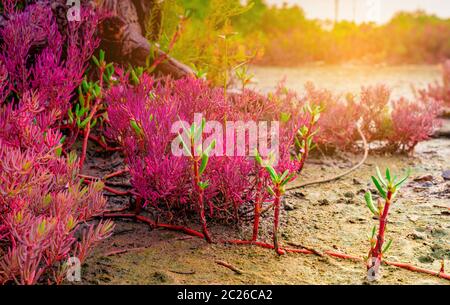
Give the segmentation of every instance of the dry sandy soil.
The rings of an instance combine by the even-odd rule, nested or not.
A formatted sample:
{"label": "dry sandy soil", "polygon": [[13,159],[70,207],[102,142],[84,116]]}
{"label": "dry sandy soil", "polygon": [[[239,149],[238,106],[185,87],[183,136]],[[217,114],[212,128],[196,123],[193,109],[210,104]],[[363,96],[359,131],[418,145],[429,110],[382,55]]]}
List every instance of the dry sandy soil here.
{"label": "dry sandy soil", "polygon": [[[376,221],[371,216],[364,203],[363,192],[371,187],[369,179],[377,165],[381,167],[388,166],[398,172],[410,167],[415,174],[398,196],[392,208],[387,236],[395,241],[386,259],[411,263],[428,269],[439,270],[442,258],[450,267],[450,182],[442,179],[442,172],[450,167],[450,139],[439,138],[423,143],[417,148],[414,156],[370,156],[366,163],[353,174],[338,181],[317,186],[311,186],[288,193],[284,204],[282,238],[284,244],[290,243],[299,244],[319,250],[336,250],[363,257],[368,251],[368,235]],[[83,272],[84,283],[115,284],[293,284],[366,284],[366,272],[364,264],[332,258],[298,254],[279,256],[270,250],[249,246],[225,245],[219,242],[211,245],[199,239],[186,236],[180,233],[161,230],[151,230],[148,226],[127,221],[117,221],[115,234],[100,245],[84,267]],[[341,155],[331,159],[324,157],[310,161],[300,181],[332,176],[351,166],[361,156]],[[391,267],[383,267],[383,276],[379,284],[448,284],[448,281]],[[216,225],[211,228],[218,240],[238,236],[235,229]],[[226,261],[243,271],[242,276],[215,263],[216,259]],[[262,236],[268,238],[270,231],[270,215],[264,222]],[[110,255],[114,250],[135,249],[126,253]],[[427,181],[412,180],[425,175],[431,175]],[[242,238],[250,235],[248,228],[240,233]]]}
{"label": "dry sandy soil", "polygon": [[[284,244],[292,243],[314,248],[320,251],[333,250],[360,256],[366,255],[369,249],[368,235],[376,222],[364,204],[363,195],[366,190],[371,189],[370,178],[378,164],[382,169],[387,166],[400,173],[407,168],[413,169],[413,176],[397,197],[391,211],[387,237],[394,240],[386,259],[408,263],[438,271],[443,259],[450,271],[450,181],[443,180],[442,171],[450,169],[450,138],[438,138],[420,144],[412,156],[370,155],[366,163],[351,175],[331,183],[306,187],[287,194],[284,204],[281,238]],[[222,243],[208,244],[202,240],[166,230],[151,230],[147,225],[119,219],[113,236],[102,243],[83,267],[83,284],[363,284],[367,283],[365,264],[339,259],[299,254],[276,255],[274,251],[250,246],[226,245]],[[336,175],[359,161],[360,155],[340,154],[333,157],[321,157],[310,161],[298,182]],[[426,67],[419,71],[409,67],[401,73],[389,68],[386,72],[393,81],[394,95],[407,91],[410,83],[420,84],[436,80],[439,74],[437,67]],[[380,284],[449,284],[450,282],[431,276],[391,267],[383,266]],[[106,160],[90,156],[90,173],[99,175],[111,171],[111,167],[121,168],[121,159],[116,156]],[[241,237],[248,238],[250,234],[250,223],[239,233],[233,228],[212,224],[210,228],[217,240]],[[323,79],[325,83],[341,78],[342,71],[337,76],[330,71],[321,71],[311,70],[314,78]],[[365,80],[367,71],[355,70],[352,84],[356,89]],[[267,215],[263,223],[262,238],[269,241],[271,216]],[[242,270],[241,275],[217,264],[217,260],[225,261]],[[126,198],[110,197],[111,208],[128,203]],[[265,80],[261,87],[274,85],[273,77],[282,77],[282,72],[273,71],[271,80]],[[125,253],[110,255],[116,250],[133,249]],[[373,83],[383,79],[382,75],[375,74]],[[421,181],[413,180],[424,175],[432,175]],[[269,73],[266,67],[256,73]],[[297,82],[309,80],[308,74]],[[301,87],[296,83],[290,84],[294,87]],[[293,69],[288,73],[300,73]],[[445,128],[450,129],[448,121]]]}

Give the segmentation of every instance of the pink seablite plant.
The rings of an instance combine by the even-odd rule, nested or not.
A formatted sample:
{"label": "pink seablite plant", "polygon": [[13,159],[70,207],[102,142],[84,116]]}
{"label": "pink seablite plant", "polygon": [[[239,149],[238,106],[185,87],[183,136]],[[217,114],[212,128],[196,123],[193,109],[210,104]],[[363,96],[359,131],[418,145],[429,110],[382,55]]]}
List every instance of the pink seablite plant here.
{"label": "pink seablite plant", "polygon": [[383,140],[385,140],[391,131],[390,102],[391,91],[386,85],[378,85],[376,86],[362,87],[361,92],[361,97],[359,105],[361,107],[362,129],[369,142]]}
{"label": "pink seablite plant", "polygon": [[315,140],[319,144],[327,148],[332,148],[337,147],[344,150],[352,149],[357,139],[355,123],[361,118],[361,107],[352,94],[348,94],[345,100],[335,95],[330,90],[316,88],[313,83],[307,83],[305,87],[305,93],[302,98],[311,102],[312,104],[321,106],[323,110],[317,125],[319,130]]}
{"label": "pink seablite plant", "polygon": [[376,143],[379,149],[394,152],[411,152],[418,143],[428,139],[439,124],[438,117],[442,110],[442,102],[423,93],[410,102],[403,98],[397,101],[391,100],[390,96],[391,92],[389,88],[383,85],[363,87],[359,99],[351,94],[347,94],[344,100],[342,97],[333,95],[329,90],[317,89],[311,84],[307,84],[304,95],[299,98],[310,101],[316,105],[320,105],[323,110],[317,125],[320,131],[315,138],[316,143],[324,148],[331,148],[345,150],[354,150],[358,148],[357,144],[360,136],[357,132],[357,124],[360,124],[360,129],[369,144]]}
{"label": "pink seablite plant", "polygon": [[94,184],[89,187],[82,187],[77,177],[76,157],[70,154],[67,160],[56,157],[55,148],[37,147],[24,151],[5,144],[0,140],[0,181],[0,242],[2,250],[0,254],[0,283],[7,283],[13,281],[19,284],[37,284],[41,278],[45,278],[49,281],[59,283],[64,279],[66,268],[65,261],[71,256],[77,257],[81,262],[85,260],[93,245],[111,234],[112,226],[111,221],[101,222],[96,226],[90,225],[81,233],[83,238],[79,242],[75,236],[80,227],[80,224],[103,212],[106,202],[101,193],[103,187],[101,183]]}
{"label": "pink seablite plant", "polygon": [[367,206],[374,216],[379,219],[379,223],[378,230],[376,226],[373,227],[370,242],[371,247],[369,252],[367,266],[369,273],[369,279],[377,279],[379,276],[379,267],[382,261],[383,256],[390,248],[392,244],[392,240],[389,240],[389,242],[385,243],[385,233],[387,229],[389,212],[391,207],[394,203],[394,199],[400,188],[407,180],[410,174],[409,170],[405,177],[399,178],[391,173],[389,168],[386,169],[385,176],[384,178],[377,166],[377,177],[373,176],[371,178],[380,196],[376,205],[373,201],[371,192],[369,191],[365,193],[365,200]]}
{"label": "pink seablite plant", "polygon": [[433,84],[429,84],[427,89],[423,90],[419,90],[419,95],[423,98],[431,98],[442,103],[447,106],[450,105],[450,59],[448,59],[442,63],[442,84],[437,82]]}
{"label": "pink seablite plant", "polygon": [[435,100],[430,98],[425,98],[419,99],[414,102],[408,101],[405,97],[393,102],[392,121],[393,132],[388,141],[393,147],[394,150],[399,150],[411,152],[418,143],[427,140],[441,123],[437,116],[441,114],[442,106],[441,102]]}
{"label": "pink seablite plant", "polygon": [[[84,188],[78,178],[77,157],[71,153],[62,158],[64,138],[58,128],[71,105],[71,98],[74,90],[80,83],[88,60],[98,43],[94,37],[96,17],[83,10],[83,22],[68,25],[67,37],[59,33],[55,20],[49,7],[43,4],[28,5],[23,11],[16,10],[11,1],[7,1],[8,19],[0,32],[2,38],[0,56],[0,283],[34,284],[42,282],[61,283],[65,279],[68,257],[75,256],[83,263],[94,245],[111,234],[113,226],[110,221],[101,222],[96,225],[85,223],[104,212],[106,201],[102,194],[103,185],[99,182]],[[80,224],[86,224],[84,230]]]}
{"label": "pink seablite plant", "polygon": [[55,115],[59,119],[65,118],[74,91],[81,82],[89,60],[98,45],[99,41],[95,36],[96,27],[99,20],[98,16],[90,10],[83,7],[81,11],[81,22],[68,22],[66,33],[60,33],[50,6],[43,3],[38,3],[26,6],[22,11],[15,10],[11,4],[8,10],[8,19],[0,30],[1,43],[0,54],[0,98],[5,99],[9,95],[4,88],[20,99],[26,94],[39,95],[42,102],[41,107]]}
{"label": "pink seablite plant", "polygon": [[[144,205],[161,213],[170,221],[179,221],[183,218],[174,215],[197,211],[203,232],[194,234],[203,237],[210,241],[214,240],[207,228],[208,219],[224,220],[228,222],[239,222],[242,210],[255,209],[254,239],[258,236],[259,217],[263,204],[270,204],[279,200],[267,190],[271,177],[252,157],[209,155],[209,148],[204,147],[201,154],[195,155],[199,150],[192,145],[193,137],[203,126],[201,122],[184,127],[188,136],[183,145],[191,157],[182,157],[173,155],[171,149],[172,142],[178,135],[171,131],[172,124],[180,120],[192,122],[195,113],[201,113],[206,121],[213,120],[218,122],[248,120],[280,121],[279,158],[274,169],[282,173],[287,171],[292,175],[297,175],[301,170],[310,149],[315,130],[314,125],[319,118],[318,114],[314,116],[305,111],[305,104],[286,92],[279,92],[269,96],[264,96],[245,90],[242,94],[224,95],[223,90],[209,87],[206,82],[190,77],[176,81],[171,79],[154,80],[144,73],[134,86],[126,81],[128,77],[119,77],[124,80],[110,89],[105,98],[108,109],[109,127],[106,132],[109,138],[120,143],[123,147],[130,170],[132,184]],[[308,124],[314,117],[313,124]]]}

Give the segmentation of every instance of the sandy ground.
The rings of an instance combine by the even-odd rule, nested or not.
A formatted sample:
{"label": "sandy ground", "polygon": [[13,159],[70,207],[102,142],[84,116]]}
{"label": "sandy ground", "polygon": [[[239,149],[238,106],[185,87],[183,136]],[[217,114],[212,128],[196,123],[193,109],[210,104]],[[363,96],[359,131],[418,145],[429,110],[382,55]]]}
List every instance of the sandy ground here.
{"label": "sandy ground", "polygon": [[[366,190],[374,188],[369,181],[377,165],[382,168],[388,166],[397,173],[411,167],[413,176],[397,197],[391,211],[387,237],[393,239],[393,244],[385,259],[404,262],[438,271],[442,260],[446,261],[447,273],[450,269],[450,181],[443,180],[442,171],[450,169],[450,138],[438,138],[419,144],[413,156],[370,155],[366,163],[351,175],[332,183],[308,187],[287,193],[282,214],[281,241],[285,244],[292,243],[314,248],[320,251],[333,250],[360,256],[366,255],[369,249],[368,234],[376,223],[364,203],[363,195]],[[312,255],[290,254],[279,256],[270,250],[249,246],[226,245],[222,243],[208,244],[202,240],[166,230],[151,230],[147,225],[125,221],[117,221],[114,235],[95,249],[93,255],[82,268],[83,284],[366,284],[366,266],[362,263]],[[407,94],[412,82],[419,87],[439,77],[439,69],[435,67],[404,67],[400,69],[385,67],[357,69],[350,66],[340,70],[315,68],[291,69],[287,74],[285,69],[258,68],[257,77],[268,75],[258,86],[262,90],[272,87],[282,76],[288,74],[288,86],[298,90],[306,80],[315,80],[322,88],[332,84],[337,91],[355,91],[370,78],[371,83],[386,82],[394,88],[394,95]],[[298,182],[336,175],[359,161],[360,155],[340,154],[332,157],[324,157],[310,160]],[[431,276],[385,266],[379,284],[450,284],[450,282]],[[109,159],[98,159],[98,155],[89,157],[90,173],[100,175],[122,166],[121,160],[117,155]],[[249,236],[250,222],[240,234],[233,228],[210,224],[211,230],[217,240]],[[271,216],[267,215],[262,225],[262,239],[269,241]],[[225,261],[242,270],[241,275],[217,264],[217,260]],[[110,197],[110,207],[117,207],[128,202],[126,198]],[[110,255],[114,250],[135,249],[121,254]],[[413,181],[423,175],[432,175],[425,181]],[[445,128],[450,129],[448,121]],[[348,81],[351,73],[352,81]]]}
{"label": "sandy ground", "polygon": [[[381,167],[389,166],[398,173],[409,167],[414,171],[413,177],[398,196],[392,208],[387,236],[395,241],[386,259],[411,263],[425,268],[438,270],[443,258],[450,267],[450,183],[441,177],[442,171],[450,168],[450,139],[435,139],[419,145],[413,157],[403,156],[370,156],[367,162],[352,175],[338,181],[318,186],[310,186],[287,194],[282,218],[284,223],[281,234],[283,243],[301,244],[321,251],[336,250],[364,257],[368,250],[368,235],[376,221],[372,218],[363,201],[363,191],[373,188],[369,180],[377,165]],[[127,221],[118,221],[114,236],[104,242],[96,249],[93,257],[88,260],[83,270],[84,283],[113,284],[314,284],[367,284],[365,266],[361,263],[311,255],[289,254],[280,257],[272,251],[250,246],[225,245],[220,243],[210,245],[199,239],[186,236],[180,233],[161,230],[152,230],[144,224],[137,224]],[[355,163],[360,156],[342,155],[337,160],[324,158],[310,162],[300,180],[306,180],[332,176]],[[383,267],[383,277],[379,284],[449,284],[448,281],[391,267]],[[212,230],[218,240],[238,236],[232,228],[214,226]],[[215,263],[216,259],[226,261],[243,271],[242,276]],[[264,223],[263,236],[268,236],[270,232],[270,215]],[[432,175],[431,181],[414,181],[413,179],[426,175]],[[139,248],[123,254],[109,255],[112,251]],[[248,236],[248,230],[243,230],[243,237]]]}
{"label": "sandy ground", "polygon": [[305,82],[313,82],[318,88],[327,88],[337,94],[343,94],[349,92],[358,95],[362,86],[371,86],[379,84],[387,84],[392,90],[392,98],[396,99],[402,97],[413,98],[413,93],[411,87],[412,85],[418,89],[427,87],[428,84],[437,81],[441,81],[441,70],[439,66],[429,65],[384,66],[382,65],[353,65],[352,64],[331,66],[327,65],[321,66],[313,65],[289,68],[269,67],[251,67],[250,72],[254,75],[252,88],[266,93],[274,90],[279,82],[284,79],[287,87],[294,90],[303,91]]}

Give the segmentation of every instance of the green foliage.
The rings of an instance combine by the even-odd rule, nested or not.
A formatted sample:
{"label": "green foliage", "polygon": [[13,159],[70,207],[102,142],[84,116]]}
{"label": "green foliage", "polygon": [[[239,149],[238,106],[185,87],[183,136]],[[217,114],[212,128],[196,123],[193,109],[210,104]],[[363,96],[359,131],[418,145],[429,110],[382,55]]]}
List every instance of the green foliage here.
{"label": "green foliage", "polygon": [[323,61],[329,63],[335,63],[354,60],[372,63],[377,62],[400,63],[435,63],[450,56],[450,19],[441,19],[433,15],[427,15],[423,10],[411,13],[399,12],[388,24],[380,25],[372,23],[357,24],[349,21],[341,21],[335,25],[330,21],[321,22],[314,20],[307,19],[302,9],[296,6],[268,7],[261,1],[256,1],[252,9],[234,19],[234,24],[238,31],[244,34],[246,47],[259,48],[263,51],[257,59],[259,64],[282,65],[286,66],[314,61]]}
{"label": "green foliage", "polygon": [[95,101],[102,99],[102,93],[104,84],[108,87],[112,85],[112,76],[114,75],[115,69],[112,63],[106,63],[105,58],[105,52],[100,49],[98,58],[95,56],[92,57],[92,61],[100,72],[99,75],[102,79],[97,81],[88,81],[85,77],[78,89],[78,101],[75,105],[74,109],[68,109],[68,123],[76,125],[78,129],[84,129],[90,122],[90,128],[94,128],[98,122],[98,120],[103,121],[104,117],[94,118],[92,117],[91,112],[94,107]]}
{"label": "green foliage", "polygon": [[[179,16],[187,14],[190,18],[185,22],[183,32],[171,51],[171,55],[181,61],[193,67],[197,74],[201,77],[206,77],[215,84],[228,85],[230,78],[230,71],[238,67],[249,58],[250,53],[244,46],[243,36],[236,32],[232,24],[231,19],[249,10],[252,6],[242,6],[239,0],[232,0],[226,1],[218,0],[204,1],[168,0],[163,3],[158,11],[161,16],[161,30],[156,36],[152,34],[149,38],[155,38],[163,50],[167,51],[172,37],[176,34],[177,28],[180,21]],[[154,16],[149,19],[148,28],[154,29],[159,17]]]}
{"label": "green foliage", "polygon": [[[389,200],[394,197],[396,193],[405,182],[406,182],[410,175],[410,171],[409,168],[404,178],[400,179],[396,176],[392,176],[389,168],[386,169],[385,173],[385,177],[383,177],[378,167],[376,167],[377,177],[373,176],[371,178],[378,191],[382,198]],[[388,194],[391,196],[388,198]],[[366,200],[367,203],[367,197]]]}

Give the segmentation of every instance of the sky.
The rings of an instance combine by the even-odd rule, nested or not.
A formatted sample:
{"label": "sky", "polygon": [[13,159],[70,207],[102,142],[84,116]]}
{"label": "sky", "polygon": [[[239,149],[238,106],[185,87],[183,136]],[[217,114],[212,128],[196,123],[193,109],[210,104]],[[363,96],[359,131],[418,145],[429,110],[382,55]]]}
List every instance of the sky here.
{"label": "sky", "polygon": [[[339,19],[351,20],[355,17],[356,22],[363,22],[372,21],[380,23],[386,22],[397,12],[401,10],[406,11],[414,11],[418,9],[422,9],[428,12],[444,18],[450,18],[450,0],[339,0]],[[294,4],[300,5],[305,11],[308,18],[319,19],[334,19],[334,6],[335,0],[266,0],[266,3],[279,5],[283,3]]]}

